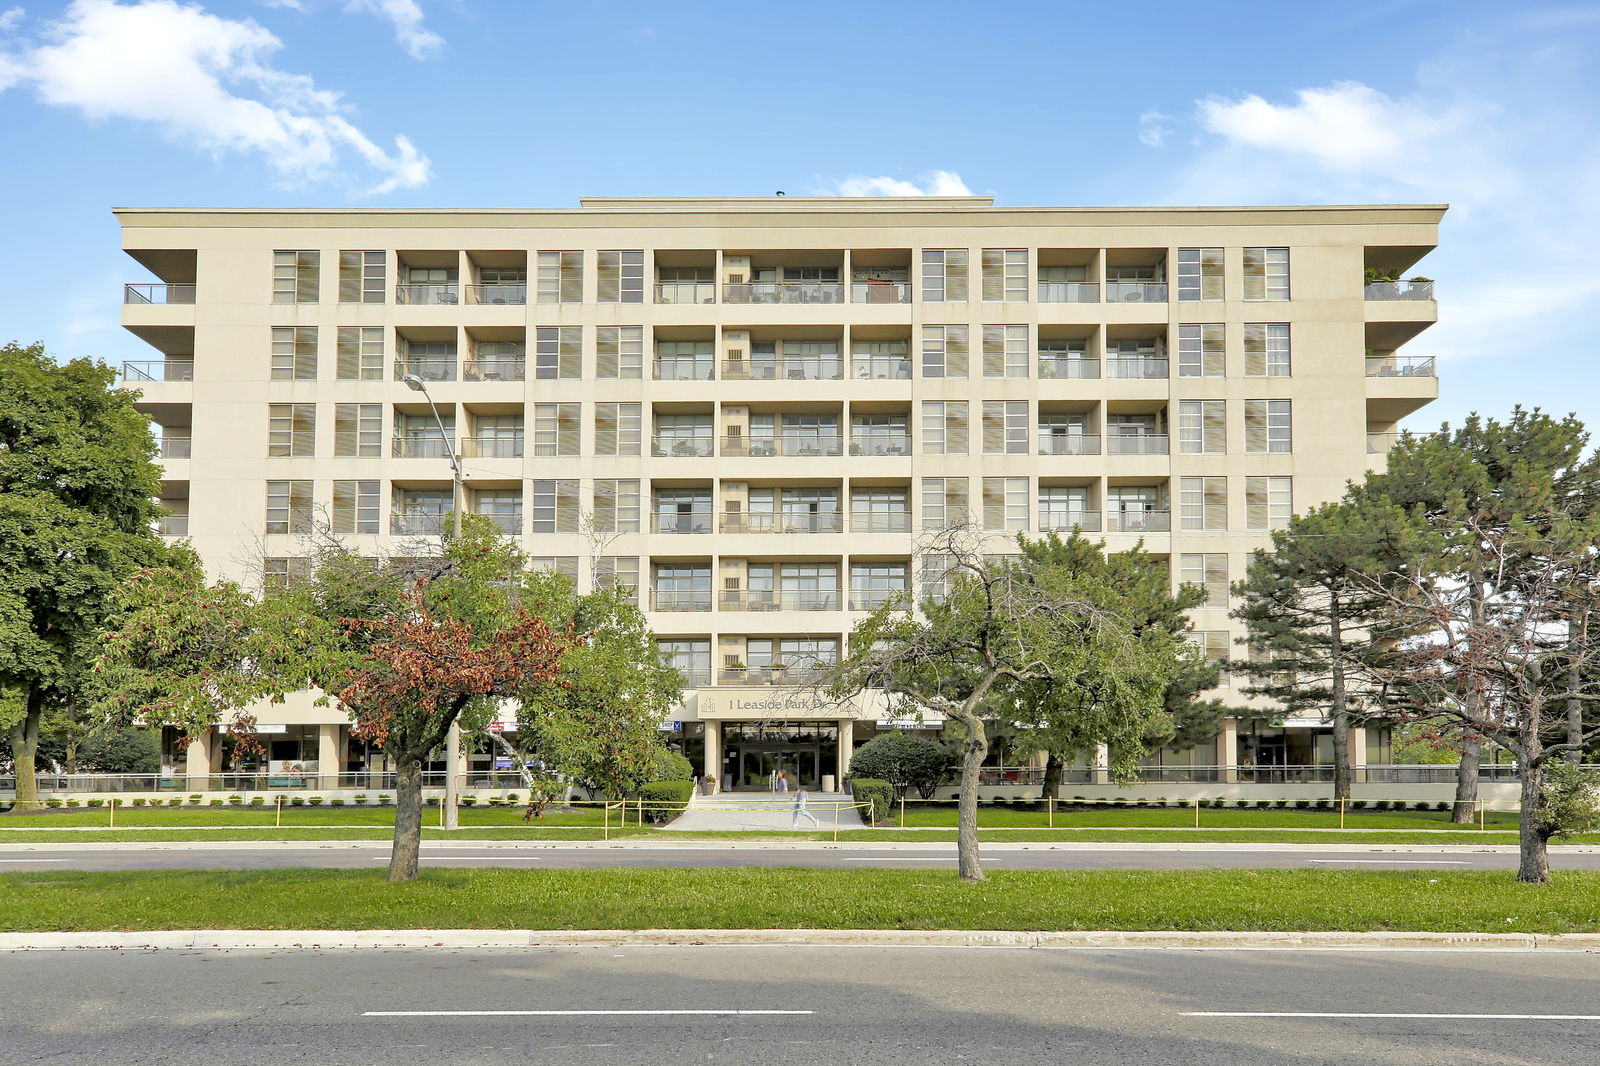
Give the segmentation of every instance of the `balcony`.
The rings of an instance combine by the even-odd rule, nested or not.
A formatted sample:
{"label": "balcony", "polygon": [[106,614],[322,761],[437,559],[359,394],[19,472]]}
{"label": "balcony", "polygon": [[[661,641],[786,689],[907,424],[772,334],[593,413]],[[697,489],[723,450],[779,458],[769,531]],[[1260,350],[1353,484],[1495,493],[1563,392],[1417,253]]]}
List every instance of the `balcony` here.
{"label": "balcony", "polygon": [[909,511],[881,511],[877,512],[851,512],[851,531],[857,533],[908,533],[911,528],[911,516]]}
{"label": "balcony", "polygon": [[455,381],[457,374],[457,362],[454,357],[439,356],[397,359],[394,366],[395,380],[400,381],[409,376],[414,375],[425,381]]}
{"label": "balcony", "polygon": [[681,281],[657,283],[654,288],[654,299],[657,304],[714,304],[716,300],[716,284],[710,281]]}
{"label": "balcony", "polygon": [[723,378],[727,380],[843,380],[843,363],[838,358],[814,358],[752,360],[736,359],[723,361]]}
{"label": "balcony", "polygon": [[884,304],[901,304],[910,303],[912,299],[912,285],[908,282],[898,282],[886,280],[870,280],[851,283],[851,301],[855,303]]}
{"label": "balcony", "polygon": [[726,436],[722,438],[721,454],[725,457],[733,456],[754,457],[788,456],[811,457],[837,456],[842,454],[842,438],[837,436],[760,436],[756,437]]}
{"label": "balcony", "polygon": [[730,611],[829,611],[842,609],[843,600],[838,590],[752,590],[743,591],[731,590],[722,592],[718,598],[718,609]]}
{"label": "balcony", "polygon": [[124,305],[191,305],[195,303],[195,285],[191,283],[170,284],[166,283],[129,283],[124,286]]}
{"label": "balcony", "polygon": [[435,436],[408,436],[392,438],[392,457],[398,458],[447,459],[451,457],[454,444],[454,439]]}
{"label": "balcony", "polygon": [[718,684],[728,686],[750,686],[799,684],[811,684],[821,680],[831,664],[797,664],[791,665],[775,664],[769,666],[747,667],[725,667],[718,673]]}
{"label": "balcony", "polygon": [[1366,438],[1366,452],[1370,454],[1387,455],[1392,449],[1399,439],[1399,433],[1367,433]]}
{"label": "balcony", "polygon": [[189,523],[189,517],[187,513],[168,513],[158,519],[156,525],[156,531],[159,535],[179,537],[188,535]]}
{"label": "balcony", "polygon": [[1166,379],[1169,375],[1169,360],[1164,357],[1140,356],[1107,356],[1105,360],[1105,377],[1116,379]]}
{"label": "balcony", "polygon": [[1039,377],[1043,380],[1058,379],[1098,379],[1101,375],[1101,365],[1099,359],[1062,357],[1055,357],[1042,352],[1039,357],[1038,368]]}
{"label": "balcony", "polygon": [[1038,303],[1098,303],[1100,299],[1100,286],[1096,283],[1067,282],[1065,283],[1039,283],[1038,288]]}
{"label": "balcony", "polygon": [[1166,533],[1171,531],[1170,510],[1113,510],[1106,513],[1106,531],[1126,533]]}
{"label": "balcony", "polygon": [[711,610],[712,594],[710,590],[651,590],[650,595],[651,610],[661,612],[698,612]]}
{"label": "balcony", "polygon": [[1065,533],[1077,529],[1086,532],[1099,532],[1101,528],[1101,516],[1099,512],[1091,511],[1071,511],[1051,510],[1041,507],[1039,514],[1039,532],[1055,531]]}
{"label": "balcony", "polygon": [[857,379],[880,379],[909,380],[911,376],[911,365],[908,356],[853,356],[851,360],[851,376]]}
{"label": "balcony", "polygon": [[192,446],[192,438],[188,436],[164,435],[158,440],[157,451],[157,458],[164,460],[186,460],[191,458]]}
{"label": "balcony", "polygon": [[523,517],[520,512],[502,513],[476,512],[480,517],[489,519],[501,533],[510,536],[515,536],[521,534],[523,527]]}
{"label": "balcony", "polygon": [[1168,303],[1168,286],[1164,283],[1138,282],[1119,282],[1106,282],[1106,303]]}
{"label": "balcony", "polygon": [[849,600],[849,609],[853,611],[875,611],[893,599],[909,603],[909,588],[902,587],[897,589],[852,589]]}
{"label": "balcony", "polygon": [[1165,434],[1111,434],[1106,437],[1107,455],[1165,455],[1169,453],[1169,436]]}
{"label": "balcony", "polygon": [[686,513],[658,513],[654,516],[651,529],[658,534],[705,534],[713,531],[713,518],[709,510]]}
{"label": "balcony", "polygon": [[853,438],[850,445],[850,454],[854,456],[905,456],[911,453],[911,438],[908,433],[898,435],[877,435]]}
{"label": "balcony", "polygon": [[1102,448],[1102,440],[1099,434],[1060,434],[1041,431],[1039,435],[1039,455],[1100,455]]}
{"label": "balcony", "polygon": [[526,359],[517,357],[468,358],[462,365],[463,378],[467,381],[525,381]]}
{"label": "balcony", "polygon": [[444,513],[422,512],[396,512],[391,515],[391,533],[396,535],[437,536],[441,534],[448,515]]}
{"label": "balcony", "polygon": [[1410,280],[1382,281],[1371,282],[1364,285],[1364,299],[1370,301],[1429,301],[1435,299],[1434,281],[1426,279],[1414,279]]}
{"label": "balcony", "polygon": [[121,376],[124,383],[154,382],[160,381],[179,382],[192,382],[194,378],[194,363],[190,360],[158,360],[154,361],[129,361],[123,363]]}
{"label": "balcony", "polygon": [[1424,377],[1431,378],[1436,376],[1435,361],[1434,357],[1389,355],[1376,357],[1370,356],[1366,358],[1366,377]]}
{"label": "balcony", "polygon": [[715,362],[710,356],[698,359],[655,359],[653,366],[653,376],[655,380],[694,380],[707,381],[715,379]]}
{"label": "balcony", "polygon": [[841,282],[819,281],[764,281],[723,285],[723,301],[732,304],[834,304],[844,302],[844,286]]}
{"label": "balcony", "polygon": [[684,437],[680,436],[657,436],[652,438],[651,455],[657,457],[711,457],[714,451],[714,442],[711,436]]}
{"label": "balcony", "polygon": [[455,282],[432,282],[428,283],[401,283],[396,286],[396,304],[429,305],[456,305],[460,303],[460,285]]}
{"label": "balcony", "polygon": [[527,303],[527,284],[499,283],[491,284],[475,284],[465,286],[466,303],[471,304],[523,305]]}
{"label": "balcony", "polygon": [[843,531],[843,514],[839,512],[819,512],[794,514],[732,513],[724,514],[721,523],[721,532],[735,534],[802,533],[837,533]]}
{"label": "balcony", "polygon": [[[523,459],[525,439],[520,436],[503,436],[499,437],[469,437],[461,439],[461,457],[482,458]],[[414,440],[417,438],[398,438],[405,440]]]}

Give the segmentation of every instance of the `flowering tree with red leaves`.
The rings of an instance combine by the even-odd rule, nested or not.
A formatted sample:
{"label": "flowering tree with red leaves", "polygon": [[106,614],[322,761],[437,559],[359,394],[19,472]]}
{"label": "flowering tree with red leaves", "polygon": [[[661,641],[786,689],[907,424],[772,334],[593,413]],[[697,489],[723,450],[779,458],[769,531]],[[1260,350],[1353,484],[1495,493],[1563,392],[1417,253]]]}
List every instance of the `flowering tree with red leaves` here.
{"label": "flowering tree with red leaves", "polygon": [[539,685],[559,685],[561,657],[582,638],[553,631],[545,622],[519,609],[508,625],[484,637],[476,633],[471,623],[433,609],[421,589],[403,594],[407,609],[381,618],[347,620],[347,629],[372,639],[360,666],[345,669],[335,695],[353,716],[352,734],[380,743],[397,765],[396,817],[389,881],[409,881],[417,876],[421,825],[422,761],[445,740],[451,724],[475,701],[493,701]]}

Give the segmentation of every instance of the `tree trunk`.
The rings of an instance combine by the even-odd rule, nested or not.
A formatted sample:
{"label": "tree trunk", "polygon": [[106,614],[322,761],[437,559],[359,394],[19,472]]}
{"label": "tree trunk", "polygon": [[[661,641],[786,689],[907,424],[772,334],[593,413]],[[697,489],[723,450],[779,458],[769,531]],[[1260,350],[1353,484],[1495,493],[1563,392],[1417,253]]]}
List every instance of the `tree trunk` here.
{"label": "tree trunk", "polygon": [[[1582,762],[1583,729],[1582,700],[1578,695],[1582,687],[1582,669],[1574,665],[1568,669],[1568,689],[1569,695],[1566,708],[1566,719],[1567,743],[1574,745],[1567,755],[1568,760],[1575,764]],[[1576,624],[1575,632],[1573,621],[1569,619],[1568,645],[1569,649],[1569,662],[1579,661],[1580,649],[1587,643],[1588,613],[1586,609]]]}
{"label": "tree trunk", "polygon": [[43,711],[43,697],[34,690],[30,690],[23,716],[8,730],[16,782],[14,810],[37,810],[45,807],[39,797],[36,772],[36,760],[40,724]]}
{"label": "tree trunk", "polygon": [[1451,817],[1451,823],[1470,824],[1475,820],[1478,796],[1482,743],[1478,738],[1469,738],[1463,742],[1460,762],[1458,766],[1456,792]]}
{"label": "tree trunk", "polygon": [[1519,822],[1519,846],[1520,858],[1517,878],[1520,883],[1543,884],[1550,881],[1547,847],[1549,833],[1540,813],[1543,807],[1544,766],[1542,762],[1532,766],[1526,760],[1520,765],[1521,777],[1521,812]]}
{"label": "tree trunk", "polygon": [[388,878],[390,882],[415,880],[418,873],[422,808],[422,769],[420,759],[412,756],[396,758],[396,804],[395,825]]}
{"label": "tree trunk", "polygon": [[1334,780],[1334,797],[1335,802],[1349,800],[1351,793],[1352,775],[1349,754],[1349,729],[1350,725],[1345,686],[1340,601],[1337,591],[1330,591],[1329,606],[1329,627],[1330,639],[1329,652],[1331,669],[1330,714],[1332,733]]}
{"label": "tree trunk", "polygon": [[966,726],[968,735],[963,748],[960,796],[958,806],[958,873],[961,879],[968,881],[983,881],[984,877],[980,862],[977,826],[977,805],[981,767],[988,750],[986,734],[982,721],[975,715],[958,719]]}
{"label": "tree trunk", "polygon": [[1042,799],[1059,799],[1064,767],[1063,761],[1057,752],[1052,750],[1048,752],[1043,783]]}

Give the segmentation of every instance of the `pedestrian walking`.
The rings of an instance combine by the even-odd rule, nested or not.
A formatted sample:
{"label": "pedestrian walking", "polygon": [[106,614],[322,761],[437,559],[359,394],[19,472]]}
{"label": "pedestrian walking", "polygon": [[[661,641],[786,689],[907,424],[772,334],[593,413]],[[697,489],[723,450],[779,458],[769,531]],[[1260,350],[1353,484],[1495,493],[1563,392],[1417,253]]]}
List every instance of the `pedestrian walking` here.
{"label": "pedestrian walking", "polygon": [[806,792],[802,789],[796,791],[793,807],[793,815],[790,829],[797,829],[801,818],[808,819],[813,826],[820,829],[820,824],[817,818],[806,808]]}
{"label": "pedestrian walking", "polygon": [[789,791],[790,787],[789,781],[785,770],[780,770],[776,773],[775,786],[776,791],[780,793],[785,793]]}

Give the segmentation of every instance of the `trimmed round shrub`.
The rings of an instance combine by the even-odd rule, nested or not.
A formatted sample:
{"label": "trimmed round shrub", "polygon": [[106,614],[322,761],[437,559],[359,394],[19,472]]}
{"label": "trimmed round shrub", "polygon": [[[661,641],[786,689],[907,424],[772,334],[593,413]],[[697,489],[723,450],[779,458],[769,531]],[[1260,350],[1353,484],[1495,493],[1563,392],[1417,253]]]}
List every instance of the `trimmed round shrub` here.
{"label": "trimmed round shrub", "polygon": [[1236,808],[1247,808],[1250,804],[1250,800],[1241,798],[1235,801]]}
{"label": "trimmed round shrub", "polygon": [[897,798],[903,796],[907,788],[915,787],[923,798],[929,798],[948,775],[950,764],[949,754],[943,746],[923,736],[899,732],[888,732],[875,737],[855,750],[849,766],[849,776],[885,780],[891,783]]}
{"label": "trimmed round shrub", "polygon": [[313,796],[308,799],[309,804],[314,807],[320,806],[325,802],[324,797],[318,796]]}
{"label": "trimmed round shrub", "polygon": [[664,824],[670,821],[685,809],[693,793],[694,785],[692,780],[666,780],[644,783],[639,790],[639,799],[651,824]]}
{"label": "trimmed round shrub", "polygon": [[695,768],[689,759],[678,753],[662,749],[657,752],[652,765],[654,781],[673,781],[678,780],[692,782],[696,775]]}
{"label": "trimmed round shrub", "polygon": [[1309,809],[1311,805],[1311,801],[1307,799],[1298,799],[1293,803],[1296,809],[1304,810]]}
{"label": "trimmed round shrub", "polygon": [[166,804],[170,807],[174,807],[181,806],[185,800],[180,796],[174,796],[166,800]]}
{"label": "trimmed round shrub", "polygon": [[306,801],[305,797],[301,796],[295,796],[290,801],[292,807],[301,807],[305,805]]}
{"label": "trimmed round shrub", "polygon": [[365,794],[358,794],[352,798],[357,806],[366,805],[369,801],[369,797]]}
{"label": "trimmed round shrub", "polygon": [[857,803],[871,804],[870,813],[872,819],[881,821],[888,819],[894,798],[894,788],[887,780],[862,777],[852,777],[850,781],[851,794]]}
{"label": "trimmed round shrub", "polygon": [[243,804],[243,796],[235,794],[227,797],[227,803],[232,806],[239,806]]}
{"label": "trimmed round shrub", "polygon": [[132,800],[132,806],[141,808],[145,806],[147,802],[145,798],[137,797]]}
{"label": "trimmed round shrub", "polygon": [[334,798],[330,800],[330,805],[334,807],[344,807],[346,802],[343,798]]}
{"label": "trimmed round shrub", "polygon": [[250,797],[249,805],[253,807],[260,807],[265,805],[265,797],[258,795]]}

